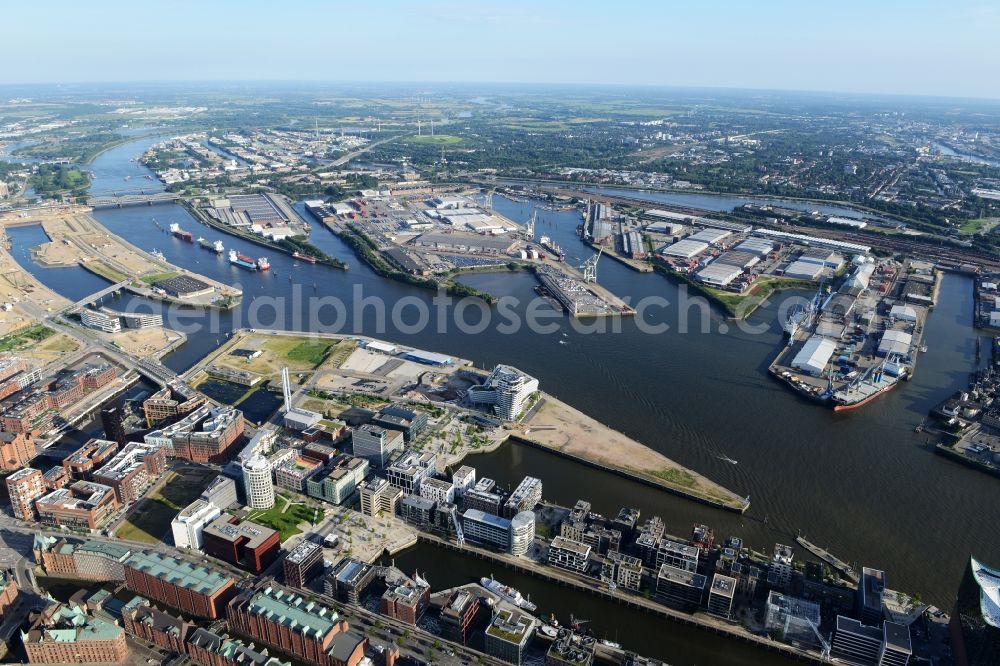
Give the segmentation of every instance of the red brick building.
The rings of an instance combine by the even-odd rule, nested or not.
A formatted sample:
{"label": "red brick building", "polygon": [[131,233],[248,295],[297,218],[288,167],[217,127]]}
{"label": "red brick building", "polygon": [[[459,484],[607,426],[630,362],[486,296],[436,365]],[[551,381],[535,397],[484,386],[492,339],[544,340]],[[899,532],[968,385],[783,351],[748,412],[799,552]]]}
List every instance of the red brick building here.
{"label": "red brick building", "polygon": [[18,518],[25,521],[32,521],[36,518],[35,501],[47,493],[44,481],[44,475],[38,470],[30,468],[23,468],[7,477],[6,483],[14,515]]}
{"label": "red brick building", "polygon": [[77,481],[68,487],[53,491],[35,501],[35,508],[41,522],[47,525],[63,526],[80,529],[96,529],[102,526],[120,506],[112,487],[90,481]]}
{"label": "red brick building", "polygon": [[19,590],[13,575],[4,572],[0,572],[0,617],[6,617],[9,610],[14,606],[17,601]]}
{"label": "red brick building", "polygon": [[163,649],[182,654],[186,653],[186,643],[189,636],[195,629],[196,625],[163,612],[151,606],[147,599],[136,597],[123,607],[122,616],[125,631]]}
{"label": "red brick building", "polygon": [[224,513],[203,528],[203,549],[205,553],[239,566],[255,574],[260,573],[273,563],[278,555],[280,547],[280,533],[267,527],[248,521],[238,523],[235,517],[227,513]]}
{"label": "red brick building", "polygon": [[150,599],[159,601],[192,616],[214,620],[224,616],[226,604],[234,597],[237,591],[233,579],[218,572],[154,552],[136,552],[126,561],[124,566],[125,582],[128,589]]}
{"label": "red brick building", "polygon": [[157,445],[141,443],[129,443],[97,471],[92,474],[95,481],[113,487],[119,502],[125,504],[139,499],[145,491],[166,469],[166,449]]}
{"label": "red brick building", "polygon": [[81,609],[54,603],[41,611],[29,615],[30,629],[22,634],[22,640],[28,663],[37,664],[121,664],[129,655],[124,631],[120,627],[84,613]]}
{"label": "red brick building", "polygon": [[22,433],[10,432],[0,432],[0,471],[15,471],[24,467],[36,454],[35,445],[30,436]]}
{"label": "red brick building", "polygon": [[73,479],[92,479],[94,471],[102,466],[118,452],[118,442],[96,438],[90,440],[63,460],[63,466],[69,476]]}

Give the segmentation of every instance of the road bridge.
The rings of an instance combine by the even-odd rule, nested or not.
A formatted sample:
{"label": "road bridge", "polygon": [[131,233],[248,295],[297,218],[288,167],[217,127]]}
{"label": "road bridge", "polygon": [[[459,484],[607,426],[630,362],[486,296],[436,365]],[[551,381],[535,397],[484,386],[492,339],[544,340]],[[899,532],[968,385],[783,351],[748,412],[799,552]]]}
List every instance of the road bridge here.
{"label": "road bridge", "polygon": [[95,197],[91,197],[88,202],[93,209],[105,208],[119,208],[127,206],[146,205],[173,203],[180,199],[180,194],[168,192],[145,192],[141,190],[129,192],[114,192],[109,195]]}

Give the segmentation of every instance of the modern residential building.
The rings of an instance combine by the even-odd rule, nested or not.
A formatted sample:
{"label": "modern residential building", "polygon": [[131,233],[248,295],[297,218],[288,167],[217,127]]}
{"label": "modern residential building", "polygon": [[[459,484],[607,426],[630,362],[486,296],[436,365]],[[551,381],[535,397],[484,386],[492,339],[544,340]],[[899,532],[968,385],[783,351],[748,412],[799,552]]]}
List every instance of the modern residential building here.
{"label": "modern residential building", "polygon": [[46,494],[47,489],[44,480],[44,476],[41,471],[26,467],[13,473],[6,478],[6,484],[12,507],[13,514],[19,519],[25,521],[33,521],[37,515],[35,507],[35,501]]}
{"label": "modern residential building", "polygon": [[234,631],[269,645],[314,666],[357,666],[363,659],[367,639],[351,631],[347,622],[334,610],[290,592],[273,586],[266,586],[257,590],[246,590],[231,600],[228,607],[229,624]]}
{"label": "modern residential building", "polygon": [[475,621],[480,605],[480,600],[471,590],[463,588],[458,588],[452,592],[441,611],[439,621],[443,637],[449,640],[464,644],[467,642],[472,625]]}
{"label": "modern residential building", "polygon": [[132,554],[126,561],[124,566],[125,582],[128,589],[144,597],[159,601],[195,617],[214,620],[224,616],[226,604],[234,597],[237,592],[233,578],[222,573],[154,552],[140,551]]}
{"label": "modern residential building", "polygon": [[807,600],[785,595],[773,589],[769,594],[765,608],[765,629],[769,632],[776,632],[785,642],[796,643],[814,644],[816,640],[814,631],[821,625],[821,608],[819,604]]}
{"label": "modern residential building", "polygon": [[455,495],[456,499],[461,499],[465,492],[475,486],[476,482],[476,468],[467,465],[463,465],[453,473],[452,480],[455,490]]}
{"label": "modern residential building", "polygon": [[170,524],[175,546],[181,548],[201,549],[203,544],[202,536],[204,528],[221,514],[220,508],[212,503],[199,498],[180,511]]}
{"label": "modern residential building", "polygon": [[70,478],[77,480],[92,480],[94,472],[101,467],[114,456],[118,449],[117,442],[100,439],[91,439],[78,449],[63,460],[63,466]]}
{"label": "modern residential building", "polygon": [[550,565],[577,572],[586,572],[591,552],[591,547],[580,542],[572,540],[562,536],[556,536],[552,541],[549,547],[547,560]]}
{"label": "modern residential building", "polygon": [[323,568],[323,550],[321,546],[311,541],[303,540],[283,558],[283,568],[285,584],[294,588],[303,588],[311,580],[321,573]]}
{"label": "modern residential building", "polygon": [[257,455],[243,462],[241,466],[247,506],[254,509],[266,509],[275,505],[275,495],[270,463],[261,455]]}
{"label": "modern residential building", "polygon": [[306,491],[306,480],[320,469],[322,464],[314,459],[297,454],[274,468],[275,484],[279,487],[301,493]]}
{"label": "modern residential building", "polygon": [[792,547],[784,544],[776,543],[773,550],[772,560],[769,566],[768,577],[768,581],[772,586],[782,590],[786,589],[790,582],[794,570],[793,565],[794,552]]}
{"label": "modern residential building", "polygon": [[707,606],[708,612],[723,618],[729,619],[731,615],[733,607],[733,602],[737,585],[736,579],[719,573],[715,573],[709,588]]}
{"label": "modern residential building", "polygon": [[240,522],[232,515],[224,513],[203,528],[203,552],[258,575],[272,564],[278,556],[280,545],[280,534],[276,530],[245,520]]}
{"label": "modern residential building", "polygon": [[434,501],[415,495],[405,495],[400,503],[400,513],[405,522],[421,528],[426,528],[434,524],[436,503]]}
{"label": "modern residential building", "polygon": [[339,505],[354,495],[359,485],[363,483],[369,468],[368,460],[345,455],[334,458],[329,468],[319,469],[310,477],[306,481],[306,492],[309,496]]}
{"label": "modern residential building", "polygon": [[634,591],[639,591],[642,586],[643,565],[639,558],[616,551],[609,551],[606,566],[608,568],[607,579],[615,583],[617,587]]}
{"label": "modern residential building", "polygon": [[243,439],[245,424],[242,412],[230,407],[213,408],[208,405],[204,405],[189,413],[180,420],[145,435],[144,441],[170,447],[169,454],[178,459],[202,463],[224,464],[234,457]]}
{"label": "modern residential building", "polygon": [[455,489],[454,484],[450,481],[434,477],[429,477],[422,480],[420,487],[420,497],[436,503],[444,502],[453,503],[455,500]]}
{"label": "modern residential building", "polygon": [[360,501],[360,509],[363,514],[374,517],[381,515],[395,515],[404,492],[399,488],[391,485],[386,479],[376,477],[364,483],[359,487]]}
{"label": "modern residential building", "polygon": [[30,436],[20,432],[0,432],[0,471],[15,471],[24,468],[36,454],[36,447]]}
{"label": "modern residential building", "polygon": [[158,424],[186,415],[205,404],[207,398],[182,382],[170,382],[167,386],[148,397],[143,403],[143,408],[147,422],[147,427],[151,428]]}
{"label": "modern residential building", "polygon": [[658,568],[664,564],[684,570],[693,572],[698,570],[699,551],[697,547],[672,538],[664,537],[658,543],[655,559],[655,564]]}
{"label": "modern residential building", "polygon": [[512,554],[521,556],[527,553],[533,541],[535,525],[535,515],[531,512],[522,512],[510,519],[486,513],[477,509],[467,509],[462,516],[462,528],[466,539],[476,544],[491,546]]}
{"label": "modern residential building", "polygon": [[835,629],[831,646],[831,655],[843,662],[863,666],[906,666],[912,653],[909,629],[891,622],[884,622],[882,627],[870,626],[852,618],[837,615]]}
{"label": "modern residential building", "polygon": [[386,429],[399,431],[403,433],[405,442],[412,442],[428,425],[428,416],[426,412],[416,410],[397,405],[388,405],[380,410],[372,420],[372,424]]}
{"label": "modern residential building", "polygon": [[122,329],[121,321],[119,317],[105,312],[88,308],[84,308],[81,313],[81,322],[86,327],[102,331],[108,333],[119,333]]}
{"label": "modern residential building", "polygon": [[352,431],[353,456],[366,459],[373,468],[380,470],[386,466],[393,452],[403,450],[404,442],[404,436],[400,431],[390,430],[370,424],[360,426]]}
{"label": "modern residential building", "polygon": [[36,500],[35,507],[41,522],[48,525],[93,530],[104,525],[119,506],[114,490],[109,486],[89,481],[78,481],[67,487],[53,491]]}
{"label": "modern residential building", "polygon": [[495,413],[499,418],[510,421],[517,420],[523,412],[531,395],[539,390],[538,380],[511,366],[505,365],[497,365],[482,384],[470,387],[467,394],[470,401],[474,404],[492,406]]}
{"label": "modern residential building", "polygon": [[413,625],[420,619],[429,604],[430,598],[430,588],[404,575],[401,571],[390,568],[386,578],[386,589],[380,600],[380,610],[383,615]]}
{"label": "modern residential building", "polygon": [[43,610],[31,616],[29,629],[21,632],[21,639],[29,664],[116,664],[124,662],[129,654],[124,630],[111,623],[87,614],[81,609],[53,602]]}
{"label": "modern residential building", "polygon": [[385,470],[386,477],[390,484],[399,488],[408,494],[418,494],[422,480],[427,477],[433,475],[436,471],[437,455],[432,453],[413,451],[406,451],[389,465]]}
{"label": "modern residential building", "polygon": [[374,567],[352,557],[345,557],[338,562],[324,580],[324,592],[328,595],[336,598],[340,601],[356,605],[360,603],[361,596],[374,579],[376,572]]}
{"label": "modern residential building", "polygon": [[98,470],[93,473],[93,481],[113,487],[119,503],[126,504],[138,500],[152,483],[162,475],[166,468],[166,450],[158,445],[141,442],[128,443]]}
{"label": "modern residential building", "polygon": [[523,511],[531,511],[542,501],[542,481],[536,477],[525,476],[508,498],[503,507],[503,515],[506,517],[511,517]]}
{"label": "modern residential building", "polygon": [[535,627],[535,621],[529,616],[517,610],[505,609],[500,609],[496,613],[485,633],[484,644],[485,653],[496,658],[512,664],[522,664],[525,648],[534,635]]}
{"label": "modern residential building", "polygon": [[661,564],[657,574],[655,594],[660,599],[667,604],[683,610],[693,610],[701,605],[703,599],[707,581],[705,576],[691,571],[666,564]]}

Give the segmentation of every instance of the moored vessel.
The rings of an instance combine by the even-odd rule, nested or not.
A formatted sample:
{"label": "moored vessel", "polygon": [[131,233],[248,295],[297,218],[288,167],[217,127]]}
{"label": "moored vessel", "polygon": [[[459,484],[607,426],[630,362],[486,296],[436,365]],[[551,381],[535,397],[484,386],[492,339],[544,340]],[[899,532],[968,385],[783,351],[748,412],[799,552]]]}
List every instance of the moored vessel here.
{"label": "moored vessel", "polygon": [[317,259],[312,256],[301,253],[297,252],[293,252],[293,257],[298,260],[313,264],[317,263]]}
{"label": "moored vessel", "polygon": [[480,582],[483,587],[499,596],[504,600],[529,612],[534,612],[537,608],[537,606],[523,597],[519,591],[512,587],[503,584],[495,580],[492,576],[488,578],[483,577]]}

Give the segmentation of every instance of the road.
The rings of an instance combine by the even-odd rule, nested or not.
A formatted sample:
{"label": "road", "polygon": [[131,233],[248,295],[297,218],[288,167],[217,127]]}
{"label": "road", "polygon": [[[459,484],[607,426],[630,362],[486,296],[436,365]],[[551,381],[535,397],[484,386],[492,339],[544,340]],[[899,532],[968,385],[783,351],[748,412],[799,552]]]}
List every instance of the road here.
{"label": "road", "polygon": [[328,166],[337,167],[344,165],[353,159],[373,149],[378,146],[409,135],[397,135],[370,144],[356,151],[347,154],[331,162]]}

